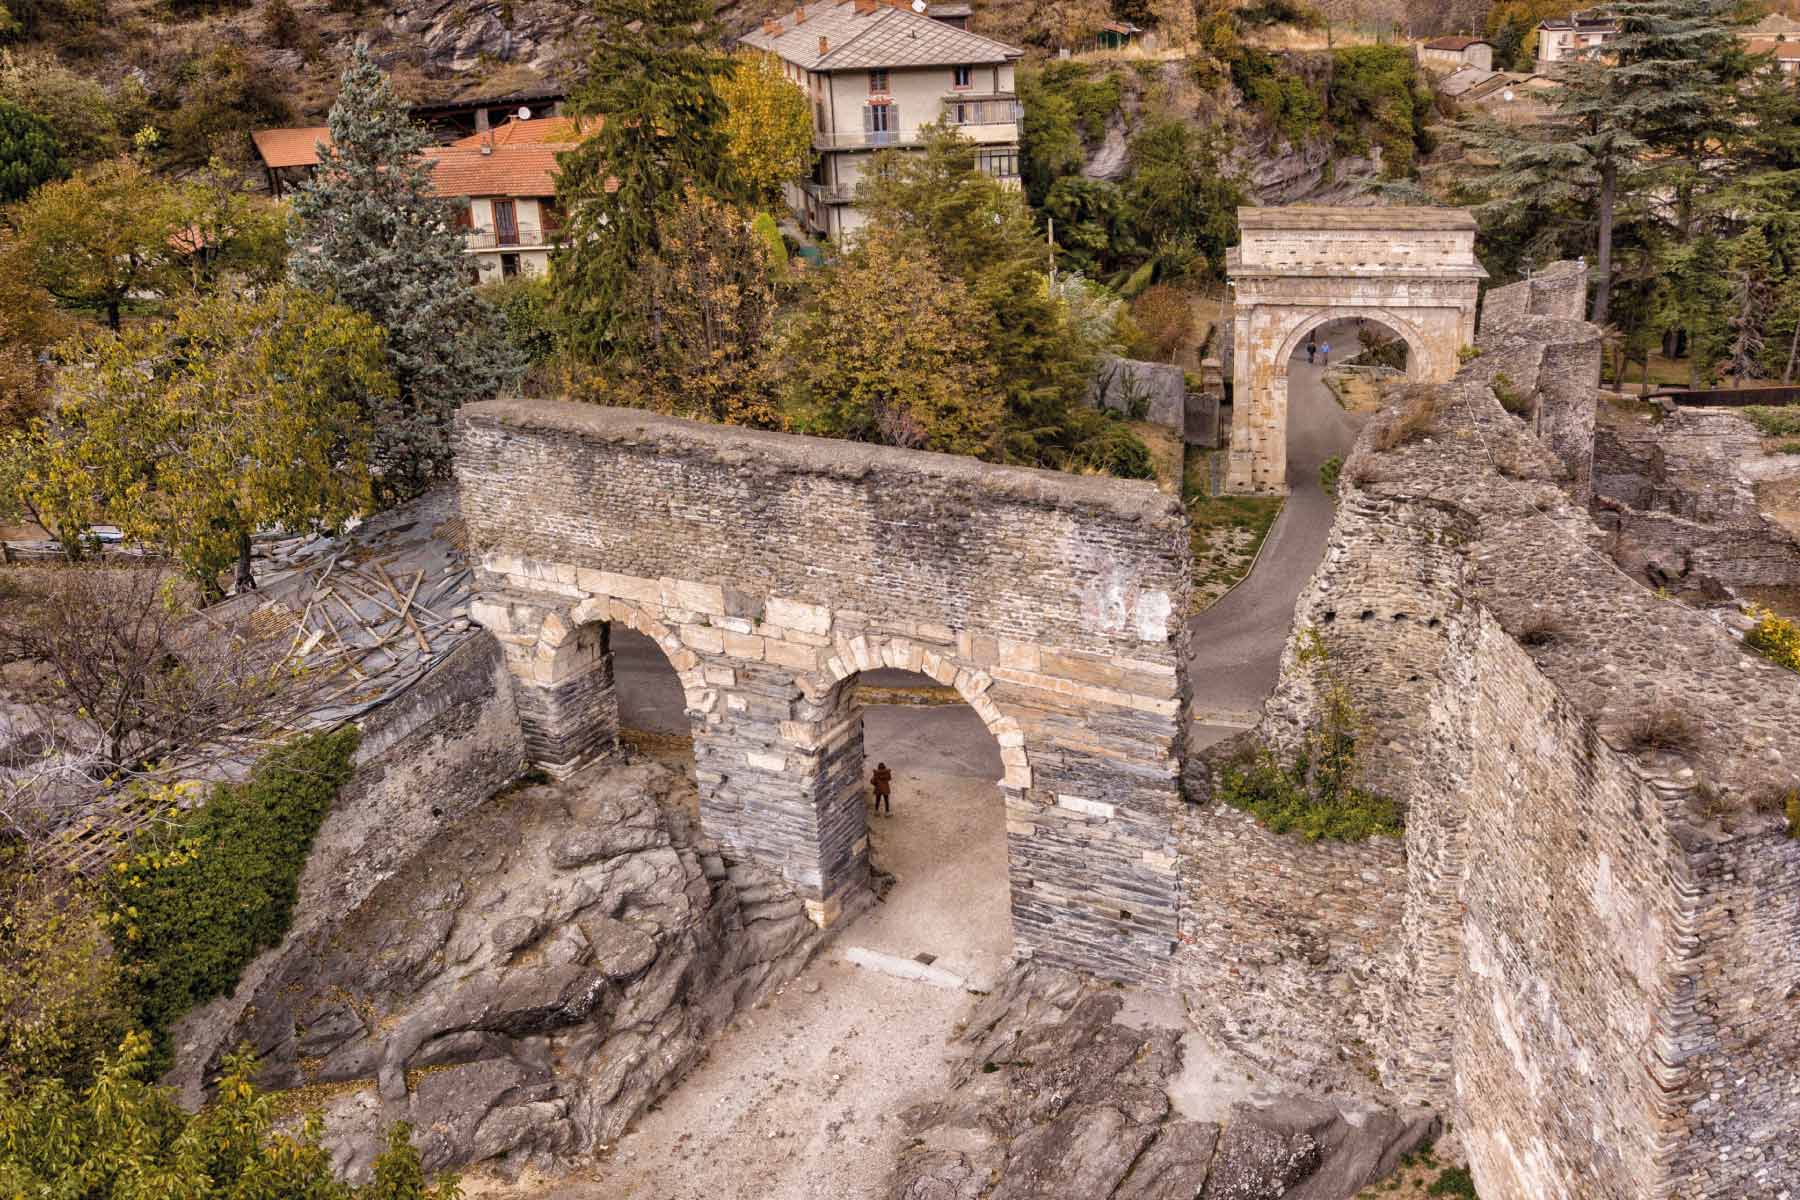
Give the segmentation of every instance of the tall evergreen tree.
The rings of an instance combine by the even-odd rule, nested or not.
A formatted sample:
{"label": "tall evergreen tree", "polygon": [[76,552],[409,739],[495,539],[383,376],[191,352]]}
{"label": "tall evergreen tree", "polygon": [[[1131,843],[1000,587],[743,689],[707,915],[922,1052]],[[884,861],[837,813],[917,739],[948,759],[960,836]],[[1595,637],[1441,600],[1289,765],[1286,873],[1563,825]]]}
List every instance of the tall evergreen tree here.
{"label": "tall evergreen tree", "polygon": [[599,26],[582,80],[573,90],[569,102],[575,115],[599,119],[598,130],[559,159],[558,203],[568,215],[565,244],[556,257],[554,278],[568,345],[577,357],[605,366],[614,374],[629,372],[656,335],[657,313],[639,276],[662,249],[661,224],[690,187],[703,196],[735,201],[748,199],[735,175],[719,82],[732,65],[718,50],[720,36],[710,0],[592,0]]}
{"label": "tall evergreen tree", "polygon": [[1688,212],[1721,140],[1733,136],[1737,83],[1744,72],[1726,19],[1731,0],[1617,0],[1606,9],[1619,22],[1620,35],[1606,47],[1605,56],[1566,63],[1549,98],[1551,111],[1543,121],[1509,127],[1486,119],[1467,124],[1461,132],[1477,163],[1477,183],[1491,198],[1490,209],[1525,203],[1546,218],[1593,231],[1588,241],[1595,254],[1593,321],[1605,324],[1610,312],[1615,235],[1621,204],[1656,189],[1669,191]]}
{"label": "tall evergreen tree", "polygon": [[422,155],[430,142],[424,130],[411,122],[385,76],[358,43],[329,116],[331,144],[320,149],[318,170],[294,198],[295,221],[290,234],[289,274],[294,283],[370,317],[385,330],[388,367],[399,389],[395,398],[370,414],[377,499],[390,502],[413,496],[447,472],[451,461],[450,428],[454,412],[465,402],[489,397],[516,380],[522,366],[506,341],[499,316],[467,282],[464,234],[455,227],[449,206],[434,194],[429,165]]}

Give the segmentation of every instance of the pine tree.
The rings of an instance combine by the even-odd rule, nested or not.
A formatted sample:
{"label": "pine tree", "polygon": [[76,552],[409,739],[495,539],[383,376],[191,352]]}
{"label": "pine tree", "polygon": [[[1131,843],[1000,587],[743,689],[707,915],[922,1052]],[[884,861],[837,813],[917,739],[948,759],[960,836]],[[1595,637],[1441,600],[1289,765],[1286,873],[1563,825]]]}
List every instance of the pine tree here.
{"label": "pine tree", "polygon": [[1720,141],[1732,136],[1743,61],[1725,19],[1730,0],[1619,0],[1607,9],[1620,25],[1620,35],[1606,47],[1605,57],[1577,60],[1563,65],[1545,120],[1507,127],[1490,120],[1473,120],[1460,131],[1475,160],[1478,185],[1490,194],[1489,211],[1524,202],[1548,219],[1593,229],[1595,293],[1591,319],[1606,324],[1610,310],[1615,234],[1621,204],[1662,188],[1677,196],[1677,224],[1686,224]]}
{"label": "pine tree", "polygon": [[599,128],[576,149],[561,155],[557,203],[569,215],[564,246],[555,259],[554,279],[568,346],[576,355],[617,375],[628,373],[656,337],[654,303],[641,284],[641,273],[661,249],[660,225],[690,187],[715,199],[747,200],[735,175],[719,82],[732,65],[716,48],[720,40],[710,0],[595,0],[591,8],[601,27],[589,53],[585,77],[572,91],[569,104],[577,116],[600,119]]}
{"label": "pine tree", "polygon": [[411,122],[385,76],[358,43],[329,117],[332,144],[321,147],[317,173],[295,196],[288,271],[293,282],[371,318],[387,332],[387,365],[399,388],[395,399],[368,415],[375,435],[372,456],[378,499],[388,503],[415,495],[448,471],[451,458],[450,431],[453,414],[463,403],[491,396],[517,379],[522,366],[506,340],[499,315],[465,281],[464,235],[454,226],[448,205],[434,195],[429,167],[422,154],[429,143],[426,132]]}
{"label": "pine tree", "polygon": [[1733,378],[1733,386],[1740,386],[1746,377],[1758,377],[1762,371],[1767,328],[1775,298],[1771,278],[1772,268],[1770,246],[1760,229],[1754,227],[1727,245],[1725,255],[1725,279],[1730,291],[1727,312],[1728,339],[1725,351],[1725,366]]}

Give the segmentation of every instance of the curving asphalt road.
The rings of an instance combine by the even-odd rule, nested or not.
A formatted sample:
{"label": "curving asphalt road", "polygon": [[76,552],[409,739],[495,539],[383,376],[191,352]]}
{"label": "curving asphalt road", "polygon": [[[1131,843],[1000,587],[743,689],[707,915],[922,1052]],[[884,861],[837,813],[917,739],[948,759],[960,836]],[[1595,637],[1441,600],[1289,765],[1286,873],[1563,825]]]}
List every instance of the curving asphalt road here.
{"label": "curving asphalt road", "polygon": [[[1289,364],[1288,501],[1269,534],[1253,572],[1231,592],[1190,620],[1190,673],[1196,713],[1203,721],[1209,713],[1222,723],[1204,725],[1195,733],[1199,744],[1210,744],[1251,722],[1278,679],[1280,655],[1289,634],[1298,595],[1322,559],[1333,517],[1333,504],[1320,485],[1319,468],[1331,455],[1346,456],[1365,418],[1346,413],[1323,383],[1323,365],[1308,365],[1302,352]],[[1350,328],[1332,328],[1328,334],[1339,362],[1359,349]]]}

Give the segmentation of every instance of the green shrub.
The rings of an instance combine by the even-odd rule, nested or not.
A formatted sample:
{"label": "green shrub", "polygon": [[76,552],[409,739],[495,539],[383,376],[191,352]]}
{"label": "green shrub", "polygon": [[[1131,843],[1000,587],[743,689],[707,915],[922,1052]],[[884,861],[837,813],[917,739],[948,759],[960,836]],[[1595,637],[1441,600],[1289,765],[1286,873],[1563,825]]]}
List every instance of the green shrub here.
{"label": "green shrub", "polygon": [[1800,626],[1765,609],[1752,607],[1751,614],[1757,622],[1745,635],[1745,643],[1767,659],[1790,670],[1800,672]]}
{"label": "green shrub", "polygon": [[355,729],[302,737],[265,755],[246,783],[219,786],[203,804],[187,813],[171,807],[169,819],[137,838],[106,880],[115,948],[136,992],[137,1018],[153,1038],[160,1062],[166,1058],[168,1029],[187,1009],[233,990],[243,968],[261,951],[278,943],[287,931],[301,872],[318,828],[350,772],[357,736]]}
{"label": "green shrub", "polygon": [[1344,461],[1341,456],[1333,455],[1322,463],[1319,471],[1321,486],[1328,495],[1336,498]]}
{"label": "green shrub", "polygon": [[1322,638],[1314,630],[1303,634],[1298,657],[1303,665],[1318,667],[1324,678],[1318,717],[1292,759],[1284,765],[1269,747],[1248,749],[1221,768],[1219,800],[1250,813],[1275,834],[1296,833],[1306,840],[1360,841],[1376,836],[1400,836],[1405,822],[1399,804],[1362,787],[1358,749],[1363,723],[1342,683],[1331,676]]}
{"label": "green shrub", "polygon": [[279,1197],[285,1200],[456,1200],[460,1189],[452,1177],[429,1189],[405,1124],[390,1126],[387,1149],[374,1161],[372,1182],[354,1190],[333,1177],[330,1153],[321,1145],[322,1123],[311,1119],[299,1138],[274,1133],[275,1098],[258,1092],[251,1083],[256,1064],[247,1054],[228,1058],[213,1102],[190,1116],[177,1102],[173,1092],[148,1082],[151,1054],[147,1037],[133,1032],[103,1063],[92,1087],[75,1087],[54,1078],[17,1090],[0,1089],[0,1189],[8,1196],[81,1197],[85,1200],[135,1200],[140,1197]]}
{"label": "green shrub", "polygon": [[1766,437],[1786,437],[1800,435],[1800,405],[1781,406],[1747,406],[1734,411],[1754,424]]}
{"label": "green shrub", "polygon": [[1479,1200],[1470,1170],[1465,1167],[1450,1167],[1442,1171],[1437,1179],[1427,1187],[1426,1195],[1462,1198],[1466,1200]]}
{"label": "green shrub", "polygon": [[1278,55],[1245,45],[1231,64],[1232,80],[1249,105],[1254,108],[1292,145],[1322,131],[1325,120],[1325,103],[1304,77],[1290,69]]}
{"label": "green shrub", "polygon": [[1155,472],[1149,448],[1139,436],[1124,422],[1093,410],[1077,410],[1071,413],[1071,424],[1075,432],[1075,443],[1070,456],[1069,469],[1077,472],[1104,473],[1127,479],[1153,479]]}
{"label": "green shrub", "polygon": [[548,276],[521,276],[482,286],[480,292],[502,318],[507,341],[523,355],[527,362],[535,366],[548,361],[556,352],[558,344],[553,314],[553,292]]}

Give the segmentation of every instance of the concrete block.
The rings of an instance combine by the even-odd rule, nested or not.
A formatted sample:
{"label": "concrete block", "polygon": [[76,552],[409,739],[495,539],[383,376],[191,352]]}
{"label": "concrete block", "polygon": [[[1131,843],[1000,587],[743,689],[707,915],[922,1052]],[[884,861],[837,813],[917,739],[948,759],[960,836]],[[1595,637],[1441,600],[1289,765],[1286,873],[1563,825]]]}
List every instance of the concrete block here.
{"label": "concrete block", "polygon": [[684,609],[711,615],[725,615],[724,592],[722,586],[681,580],[665,578],[658,581],[662,605],[666,607]]}

